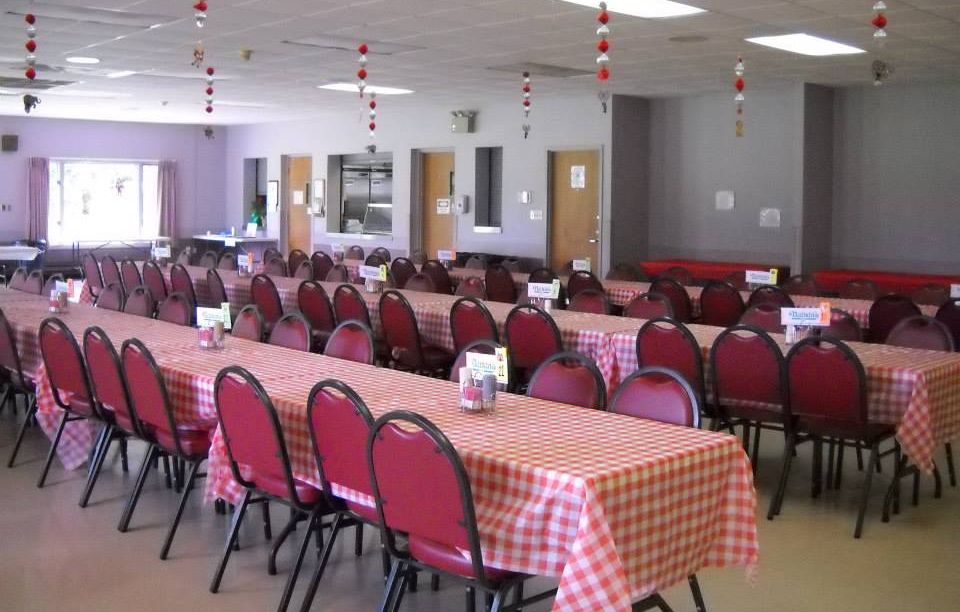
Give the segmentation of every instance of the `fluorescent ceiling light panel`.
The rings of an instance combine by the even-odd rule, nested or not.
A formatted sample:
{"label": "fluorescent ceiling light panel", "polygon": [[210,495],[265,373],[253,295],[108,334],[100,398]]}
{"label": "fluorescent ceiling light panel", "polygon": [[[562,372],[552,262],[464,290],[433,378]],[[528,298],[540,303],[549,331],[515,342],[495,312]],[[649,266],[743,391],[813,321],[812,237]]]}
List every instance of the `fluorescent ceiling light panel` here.
{"label": "fluorescent ceiling light panel", "polygon": [[[706,11],[700,8],[667,0],[607,0],[607,11],[621,14],[650,19],[677,17],[698,14]],[[563,0],[570,3],[597,9],[600,2],[592,0]]]}
{"label": "fluorescent ceiling light panel", "polygon": [[[399,88],[368,85],[365,89],[366,93],[375,93],[378,95],[401,95],[414,93],[413,90]],[[345,92],[358,93],[359,89],[358,85],[354,83],[331,83],[318,86],[319,89]]]}
{"label": "fluorescent ceiling light panel", "polygon": [[806,34],[800,33],[776,36],[767,36],[744,39],[748,42],[790,52],[804,55],[821,57],[826,56],[855,54],[866,53],[862,49],[834,41]]}
{"label": "fluorescent ceiling light panel", "polygon": [[106,74],[106,78],[111,79],[115,79],[122,78],[130,76],[137,74],[137,71],[129,70],[122,70],[120,71],[116,71]]}
{"label": "fluorescent ceiling light panel", "polygon": [[72,64],[87,65],[92,65],[99,64],[101,60],[99,58],[83,56],[72,56],[65,58],[67,62]]}

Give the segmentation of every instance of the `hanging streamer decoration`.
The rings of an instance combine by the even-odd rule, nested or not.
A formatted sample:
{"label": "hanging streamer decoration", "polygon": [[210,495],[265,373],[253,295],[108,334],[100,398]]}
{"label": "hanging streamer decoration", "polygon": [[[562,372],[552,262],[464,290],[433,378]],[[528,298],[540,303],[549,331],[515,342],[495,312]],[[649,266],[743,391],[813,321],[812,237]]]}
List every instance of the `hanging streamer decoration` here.
{"label": "hanging streamer decoration", "polygon": [[207,113],[212,113],[214,110],[213,104],[214,100],[213,96],[214,92],[214,87],[213,89],[215,70],[211,65],[206,71],[207,76],[206,81],[207,86],[205,91],[206,97],[205,99],[206,105],[205,109]]}
{"label": "hanging streamer decoration", "polygon": [[197,28],[203,28],[206,24],[208,5],[206,1],[200,0],[193,5],[195,12],[194,16]]}
{"label": "hanging streamer decoration", "polygon": [[738,57],[737,63],[735,67],[735,73],[736,77],[734,85],[737,92],[734,99],[736,106],[736,137],[743,137],[744,133],[743,110],[743,104],[745,100],[743,92],[745,86],[744,75],[745,71],[742,57]]}
{"label": "hanging streamer decoration", "polygon": [[32,80],[36,79],[37,73],[35,68],[36,62],[36,57],[35,53],[37,46],[35,38],[37,31],[35,24],[37,19],[33,14],[27,13],[24,18],[27,24],[26,31],[28,40],[25,45],[27,53],[25,58],[27,67],[24,74],[27,79]]}
{"label": "hanging streamer decoration", "polygon": [[888,21],[885,12],[888,9],[884,2],[880,0],[873,5],[874,16],[871,22],[875,29],[873,36],[875,41],[878,46],[882,46],[886,42],[887,36],[886,28]]}
{"label": "hanging streamer decoration", "polygon": [[522,77],[522,101],[524,117],[522,128],[524,139],[527,139],[531,128],[529,121],[529,116],[531,108],[531,80],[529,72],[523,72]]}
{"label": "hanging streamer decoration", "polygon": [[366,80],[368,74],[366,69],[367,63],[367,57],[366,55],[369,49],[367,43],[361,43],[358,47],[359,56],[358,61],[360,67],[357,73],[360,98],[363,99],[365,90],[367,85]]}
{"label": "hanging streamer decoration", "polygon": [[597,76],[600,87],[598,95],[603,113],[606,113],[610,94],[608,84],[610,73],[608,65],[610,60],[607,53],[610,47],[608,40],[610,30],[608,25],[609,21],[609,15],[606,2],[600,2],[599,7],[600,11],[597,18],[600,25],[597,29],[597,34],[600,39],[596,47],[600,53],[596,61],[598,65]]}

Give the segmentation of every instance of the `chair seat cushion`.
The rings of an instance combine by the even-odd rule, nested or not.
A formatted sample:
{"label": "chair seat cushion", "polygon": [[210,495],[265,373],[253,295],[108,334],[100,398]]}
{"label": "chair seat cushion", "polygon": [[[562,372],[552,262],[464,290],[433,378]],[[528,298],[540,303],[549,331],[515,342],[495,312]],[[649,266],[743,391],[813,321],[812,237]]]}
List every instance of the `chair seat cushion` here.
{"label": "chair seat cushion", "polygon": [[379,524],[379,518],[376,507],[348,500],[343,500],[349,510],[363,519],[373,524]]}
{"label": "chair seat cushion", "polygon": [[[261,490],[278,498],[289,499],[289,494],[286,481],[283,476],[253,472],[249,479]],[[325,500],[322,490],[298,479],[294,478],[294,486],[297,496],[302,504],[313,505]]]}
{"label": "chair seat cushion", "polygon": [[97,417],[97,416],[90,402],[82,399],[72,397],[67,402],[70,411],[76,414],[86,417]]}
{"label": "chair seat cushion", "polygon": [[[424,564],[450,573],[468,578],[477,578],[474,575],[472,561],[468,555],[455,548],[449,547],[421,537],[410,535],[408,539],[408,550],[413,557]],[[504,570],[484,566],[484,572],[488,581],[497,582],[513,577],[515,573]]]}
{"label": "chair seat cushion", "polygon": [[[211,433],[216,427],[216,422],[209,423],[186,423],[177,425],[177,433],[183,453],[190,457],[202,457],[208,454],[211,443]],[[177,447],[172,433],[165,429],[152,429],[150,432],[160,447],[172,454],[177,454]]]}
{"label": "chair seat cushion", "polygon": [[880,423],[869,423],[864,426],[856,423],[843,424],[833,420],[825,422],[818,419],[800,418],[797,423],[799,431],[816,435],[839,438],[850,440],[858,440],[868,443],[872,443],[893,436],[896,432],[895,425]]}

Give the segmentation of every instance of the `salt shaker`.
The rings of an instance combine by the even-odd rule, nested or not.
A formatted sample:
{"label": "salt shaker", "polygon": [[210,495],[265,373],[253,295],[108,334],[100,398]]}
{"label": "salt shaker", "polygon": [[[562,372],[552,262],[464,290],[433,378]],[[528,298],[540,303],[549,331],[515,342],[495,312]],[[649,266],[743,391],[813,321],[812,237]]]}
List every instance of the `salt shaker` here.
{"label": "salt shaker", "polygon": [[484,412],[491,413],[495,412],[496,389],[497,379],[495,375],[491,374],[485,374],[482,380],[482,408]]}

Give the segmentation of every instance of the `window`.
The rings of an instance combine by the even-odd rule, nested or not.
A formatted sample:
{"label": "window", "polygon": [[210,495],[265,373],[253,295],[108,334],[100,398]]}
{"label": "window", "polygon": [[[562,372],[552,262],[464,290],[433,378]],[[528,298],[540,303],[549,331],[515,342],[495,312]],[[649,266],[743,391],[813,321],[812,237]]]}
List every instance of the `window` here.
{"label": "window", "polygon": [[48,239],[50,244],[69,244],[80,241],[151,239],[158,235],[160,216],[158,191],[159,165],[155,162],[138,162],[50,160],[49,183]]}

